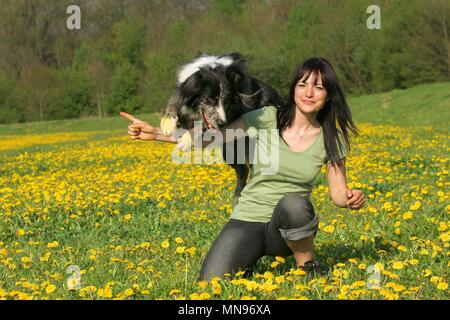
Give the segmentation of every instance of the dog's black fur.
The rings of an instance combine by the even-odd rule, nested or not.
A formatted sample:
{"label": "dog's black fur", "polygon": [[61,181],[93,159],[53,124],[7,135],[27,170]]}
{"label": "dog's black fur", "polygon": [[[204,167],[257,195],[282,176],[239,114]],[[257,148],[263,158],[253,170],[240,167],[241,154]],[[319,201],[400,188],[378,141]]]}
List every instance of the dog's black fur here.
{"label": "dog's black fur", "polygon": [[[283,100],[275,89],[250,75],[248,71],[246,60],[238,53],[233,52],[222,56],[212,56],[203,54],[181,68],[178,76],[176,89],[163,113],[164,118],[177,119],[177,126],[187,129],[194,128],[194,121],[202,121],[203,130],[210,128],[219,128],[237,119],[247,112],[269,105],[278,107],[283,104]],[[234,162],[229,164],[236,170],[237,184],[233,200],[233,207],[237,202],[238,198],[247,181],[249,170],[248,164],[238,164]],[[224,159],[227,146],[224,145],[223,151]],[[248,145],[248,138],[246,138],[246,145]],[[237,144],[233,143],[233,149]],[[233,153],[237,156],[237,150]]]}

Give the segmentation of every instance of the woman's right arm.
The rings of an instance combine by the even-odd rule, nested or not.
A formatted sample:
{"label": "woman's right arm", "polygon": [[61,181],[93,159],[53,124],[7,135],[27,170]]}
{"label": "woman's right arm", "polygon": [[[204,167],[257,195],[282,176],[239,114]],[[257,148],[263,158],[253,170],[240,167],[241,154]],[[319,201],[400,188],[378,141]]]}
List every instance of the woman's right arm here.
{"label": "woman's right arm", "polygon": [[159,127],[154,127],[147,123],[143,121],[138,119],[131,115],[124,112],[120,112],[121,116],[133,122],[132,124],[128,126],[128,132],[130,139],[135,140],[155,140],[164,142],[177,143],[177,139],[173,137],[164,135]]}
{"label": "woman's right arm", "polygon": [[212,134],[207,140],[204,133],[198,137],[194,137],[195,129],[188,130],[180,139],[173,136],[167,136],[163,134],[160,128],[154,127],[147,123],[138,119],[131,115],[124,112],[120,112],[121,116],[133,122],[132,124],[128,126],[128,133],[132,140],[155,140],[164,142],[177,143],[181,149],[188,148],[192,145],[193,138],[202,138],[202,148],[205,148],[213,142],[216,143],[217,136],[221,136],[223,138],[219,142],[224,143],[232,141],[245,136],[245,132],[246,130],[242,118],[238,118],[229,124],[221,128],[218,133]]}

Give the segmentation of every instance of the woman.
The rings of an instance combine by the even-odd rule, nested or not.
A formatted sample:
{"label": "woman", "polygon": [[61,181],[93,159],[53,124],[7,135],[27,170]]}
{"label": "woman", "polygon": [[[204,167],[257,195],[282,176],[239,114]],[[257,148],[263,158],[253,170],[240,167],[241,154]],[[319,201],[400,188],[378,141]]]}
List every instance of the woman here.
{"label": "woman", "polygon": [[[365,198],[362,190],[351,190],[347,188],[345,171],[347,153],[350,149],[349,134],[357,135],[358,131],[351,118],[351,114],[333,69],[329,62],[322,58],[311,58],[299,65],[291,84],[287,104],[278,109],[269,106],[249,112],[222,129],[222,134],[227,129],[243,129],[255,128],[257,132],[267,129],[276,129],[278,134],[278,170],[271,174],[263,174],[261,164],[255,162],[249,179],[229,220],[213,244],[204,261],[200,274],[201,280],[239,271],[250,271],[260,257],[265,255],[282,256],[294,255],[298,267],[308,272],[320,271],[320,264],[313,258],[313,241],[318,229],[318,219],[309,198],[311,191],[311,184],[320,171],[322,164],[326,164],[326,174],[329,185],[331,199],[339,207],[347,207],[356,211],[364,206]],[[164,136],[159,130],[129,115],[121,114],[133,122],[128,131],[131,139],[156,140],[175,143],[175,138]],[[258,150],[269,150],[268,144],[270,139],[256,139]],[[340,130],[335,126],[339,124]]]}

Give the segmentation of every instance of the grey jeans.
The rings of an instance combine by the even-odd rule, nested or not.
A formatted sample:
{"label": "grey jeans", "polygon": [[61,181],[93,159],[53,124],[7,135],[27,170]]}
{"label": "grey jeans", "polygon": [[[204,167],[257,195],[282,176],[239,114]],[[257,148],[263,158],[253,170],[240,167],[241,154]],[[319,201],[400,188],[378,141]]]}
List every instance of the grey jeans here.
{"label": "grey jeans", "polygon": [[287,257],[293,253],[284,240],[296,241],[316,234],[318,229],[318,218],[315,214],[311,201],[295,193],[288,193],[279,200],[274,210],[272,217],[268,223],[252,222],[230,219],[221,231],[208,253],[203,263],[200,273],[200,280],[208,280],[215,276],[222,277],[225,273],[233,274],[239,271],[250,272],[258,259],[266,255]]}

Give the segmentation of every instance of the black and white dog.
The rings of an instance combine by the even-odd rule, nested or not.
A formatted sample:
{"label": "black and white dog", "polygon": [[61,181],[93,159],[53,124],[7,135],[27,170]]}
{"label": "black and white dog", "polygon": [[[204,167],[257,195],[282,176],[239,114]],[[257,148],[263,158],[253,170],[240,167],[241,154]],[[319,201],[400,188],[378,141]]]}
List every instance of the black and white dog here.
{"label": "black and white dog", "polygon": [[[203,54],[181,68],[178,73],[176,90],[171,97],[164,111],[160,126],[163,134],[170,135],[179,127],[186,129],[193,129],[195,121],[201,121],[203,131],[209,129],[218,129],[238,118],[245,113],[267,105],[280,106],[283,102],[277,91],[261,81],[249,75],[246,60],[238,53],[231,53],[220,56],[215,56]],[[237,202],[238,198],[246,183],[249,171],[249,164],[228,163],[236,170],[237,184],[233,200],[233,207]],[[186,152],[191,145],[190,135],[181,137],[178,147]],[[223,145],[223,154],[225,159],[226,145]],[[245,144],[248,145],[248,137]],[[233,149],[237,144],[233,143]],[[237,150],[233,153],[237,155]]]}

